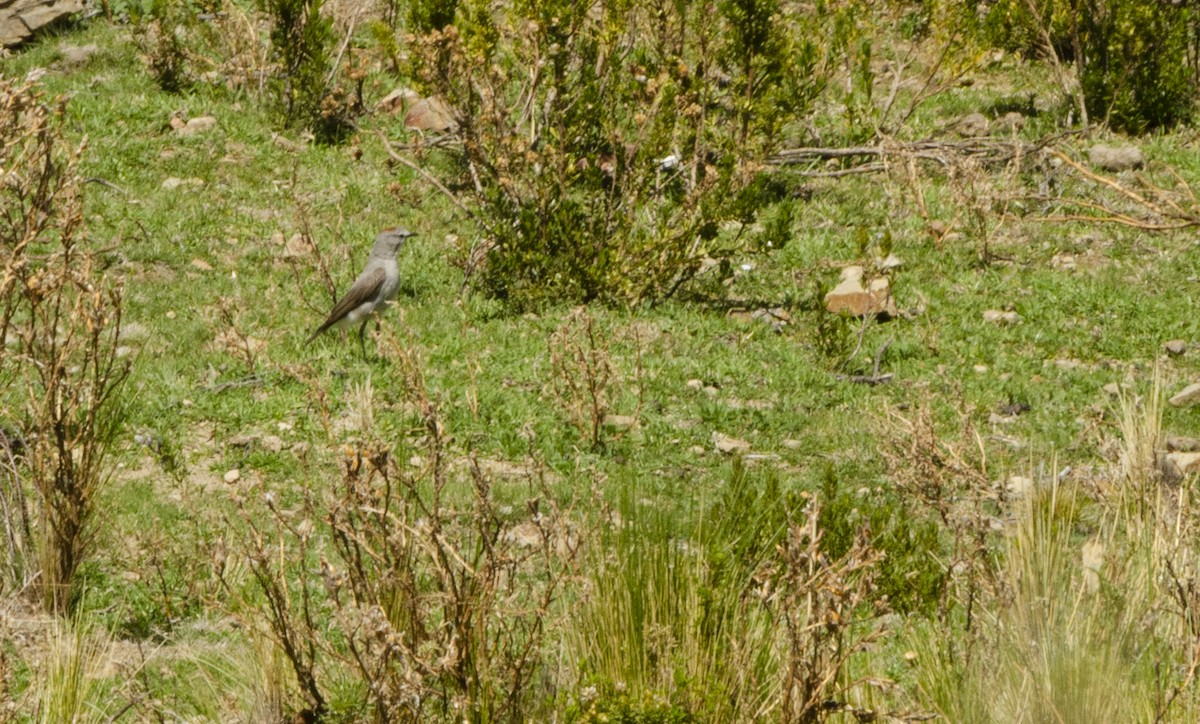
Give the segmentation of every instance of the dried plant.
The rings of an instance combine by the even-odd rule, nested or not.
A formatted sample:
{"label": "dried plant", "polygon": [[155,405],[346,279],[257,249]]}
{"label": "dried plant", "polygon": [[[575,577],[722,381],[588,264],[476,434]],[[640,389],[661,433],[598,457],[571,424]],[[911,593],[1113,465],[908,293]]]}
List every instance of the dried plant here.
{"label": "dried plant", "polygon": [[594,450],[603,445],[604,422],[610,410],[614,371],[608,350],[609,342],[597,328],[596,321],[585,306],[575,309],[551,336],[549,342],[551,369],[550,388],[570,421]]}
{"label": "dried plant", "polygon": [[822,552],[819,510],[815,503],[805,513],[804,522],[793,522],[773,561],[756,575],[759,596],[785,637],[787,653],[780,705],[782,722],[817,722],[836,710],[873,717],[873,712],[860,712],[846,699],[850,691],[864,682],[847,678],[847,665],[854,656],[869,651],[884,631],[870,622],[888,611],[885,597],[879,596],[874,586],[874,572],[882,556],[869,545],[866,531],[861,531],[851,548],[834,561]]}
{"label": "dried plant", "polygon": [[[376,439],[357,447],[343,459],[341,479],[326,503],[307,496],[296,507],[286,510],[270,492],[263,497],[269,524],[261,523],[263,513],[244,501],[240,517],[250,536],[244,543],[251,572],[265,603],[265,624],[294,677],[303,700],[302,717],[320,717],[330,710],[325,680],[332,666],[353,673],[365,687],[369,703],[378,721],[423,721],[431,717],[465,716],[473,720],[517,720],[540,704],[533,695],[546,661],[542,650],[547,624],[579,549],[579,533],[544,488],[526,503],[527,520],[517,523],[496,504],[489,477],[473,460],[469,467],[470,491],[464,495],[453,490],[446,432],[414,358],[392,339],[388,355],[399,366],[410,407],[418,418],[422,437],[417,449],[406,452]],[[423,463],[416,471],[395,463],[414,452]]]}
{"label": "dried plant", "polygon": [[[22,395],[2,398],[5,405],[20,405],[28,426],[22,467],[37,494],[38,586],[46,606],[62,612],[70,605],[73,575],[90,550],[94,525],[95,498],[106,477],[105,455],[120,423],[119,390],[130,368],[117,354],[122,305],[121,281],[103,273],[101,252],[85,241],[77,164],[86,145],[72,146],[63,137],[65,101],[47,102],[34,84],[0,80],[0,168],[7,169],[0,185],[0,263],[4,271],[0,286],[0,338],[7,342],[0,350],[0,376]],[[25,531],[24,513],[10,508],[16,515],[8,530]],[[34,581],[32,572],[9,571],[10,580]],[[11,491],[6,500],[19,507],[20,501]],[[3,416],[11,420],[19,416],[9,411]]]}

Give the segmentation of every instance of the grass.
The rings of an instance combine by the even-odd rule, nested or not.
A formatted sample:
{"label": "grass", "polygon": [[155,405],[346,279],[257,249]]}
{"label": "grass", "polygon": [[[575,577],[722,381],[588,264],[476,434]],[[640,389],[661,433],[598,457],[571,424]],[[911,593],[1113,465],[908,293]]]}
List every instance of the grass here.
{"label": "grass", "polygon": [[[125,320],[142,330],[127,341],[134,359],[128,422],[103,503],[105,522],[80,609],[101,631],[190,654],[159,657],[146,666],[142,686],[181,719],[225,720],[231,711],[281,711],[296,694],[273,650],[237,629],[256,614],[221,591],[213,567],[250,588],[237,546],[236,501],[272,493],[294,507],[308,490],[320,499],[343,462],[343,445],[388,439],[401,459],[421,455],[423,433],[393,358],[359,359],[355,342],[333,334],[302,344],[331,304],[311,267],[295,278],[278,241],[310,228],[341,290],[354,278],[377,229],[400,223],[419,233],[400,258],[405,284],[383,332],[417,358],[452,441],[449,454],[517,465],[532,454],[546,465],[554,494],[584,506],[592,494],[650,522],[679,521],[677,531],[621,530],[599,553],[620,571],[586,611],[588,640],[559,660],[613,699],[577,709],[581,721],[607,707],[693,711],[713,688],[746,686],[728,669],[700,670],[704,656],[652,662],[646,638],[669,629],[685,652],[706,645],[696,630],[707,567],[674,543],[700,539],[730,480],[745,472],[710,443],[714,432],[746,440],[754,452],[776,456],[753,463],[756,481],[776,480],[784,495],[817,495],[832,474],[841,492],[837,509],[885,525],[868,507],[900,507],[879,452],[879,417],[927,405],[943,425],[967,415],[980,432],[990,478],[1000,480],[1056,455],[1060,469],[1089,470],[1114,465],[1111,441],[1137,435],[1101,388],[1114,381],[1145,390],[1156,373],[1166,394],[1200,377],[1200,352],[1160,359],[1162,342],[1178,338],[1200,343],[1200,256],[1190,232],[1153,235],[1113,226],[1017,221],[996,236],[997,263],[981,264],[978,240],[934,241],[912,197],[920,192],[931,218],[953,221],[961,207],[951,182],[933,175],[915,193],[899,175],[804,180],[813,196],[799,206],[794,238],[783,248],[747,258],[719,303],[680,299],[651,308],[591,309],[613,365],[612,412],[640,415],[635,429],[595,450],[578,432],[552,392],[549,340],[572,312],[558,307],[516,317],[479,296],[459,295],[460,273],[446,262],[449,234],[476,234],[437,193],[404,169],[390,167],[373,131],[402,136],[398,118],[370,115],[354,145],[287,148],[275,142],[272,119],[249,94],[201,84],[178,96],[157,89],[123,28],[95,20],[47,37],[0,62],[0,72],[13,77],[50,66],[43,82],[49,93],[71,93],[69,133],[89,140],[83,174],[105,181],[85,186],[89,235],[109,248],[110,272],[128,279]],[[896,684],[859,702],[887,709],[930,707],[953,721],[1032,721],[1074,710],[1078,722],[1144,717],[1150,651],[1137,651],[1141,627],[1098,632],[1108,608],[1084,600],[1075,560],[1096,501],[1083,493],[1056,524],[1062,492],[1054,486],[1006,525],[996,576],[1018,582],[1046,579],[1047,591],[1018,586],[972,625],[989,629],[973,662],[936,642],[949,629],[968,636],[960,611],[893,622],[898,635],[878,646],[865,669]],[[850,362],[822,355],[816,340],[817,281],[834,282],[841,266],[858,260],[855,230],[889,231],[902,265],[892,281],[903,318],[862,328],[861,352]],[[912,119],[914,138],[1029,84],[1043,98],[1055,96],[1040,65],[1008,61],[973,73],[978,83],[937,96]],[[1200,183],[1187,129],[1142,144],[1152,161],[1170,162],[1188,183]],[[536,491],[525,477],[507,474],[496,479],[495,497],[519,510]],[[881,365],[896,381],[876,388],[839,381],[834,371],[866,372],[885,342]],[[780,305],[793,317],[780,333],[726,308]],[[1183,434],[1200,429],[1200,408],[1161,407],[1161,429]],[[168,124],[172,114],[216,116],[216,129],[183,139]],[[101,47],[82,69],[53,70],[60,44]],[[252,365],[224,344],[230,320],[259,345]],[[40,681],[28,685],[66,703],[87,698],[76,665],[61,698]],[[174,475],[134,435],[157,436],[179,461]],[[368,102],[401,82],[377,71],[367,81]],[[1014,326],[987,323],[982,311],[1006,307],[1021,315]],[[362,694],[347,683],[338,710],[352,720]],[[911,565],[945,566],[941,550],[916,549]],[[180,684],[195,667],[208,672],[203,695]],[[989,695],[991,665],[999,666],[1006,698]],[[1024,131],[1031,137],[1055,122],[1051,107]],[[624,649],[627,627],[645,647],[639,657]],[[993,416],[1012,401],[1029,405],[1025,414]],[[201,179],[203,184],[163,188],[167,178]],[[1060,700],[1063,690],[1098,693],[1084,700]],[[860,327],[851,323],[846,348],[855,348]],[[668,578],[664,590],[635,586]],[[1047,648],[1028,651],[1027,637]],[[370,433],[358,423],[370,411]]]}

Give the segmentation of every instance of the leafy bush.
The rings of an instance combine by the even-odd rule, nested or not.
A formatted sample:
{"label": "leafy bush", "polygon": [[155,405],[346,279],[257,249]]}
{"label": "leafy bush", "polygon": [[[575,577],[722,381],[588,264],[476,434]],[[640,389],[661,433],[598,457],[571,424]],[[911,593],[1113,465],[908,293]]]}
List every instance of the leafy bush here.
{"label": "leafy bush", "polygon": [[306,126],[323,142],[339,142],[353,127],[353,118],[359,103],[340,87],[331,85],[334,78],[334,62],[330,52],[337,39],[331,19],[321,14],[323,0],[262,0],[263,8],[271,18],[272,26],[270,35],[273,55],[278,68],[278,76],[273,83],[279,107],[287,122]]}
{"label": "leafy bush", "polygon": [[714,260],[728,259],[743,250],[756,234],[749,228],[761,206],[743,194],[763,173],[762,160],[778,145],[788,124],[804,114],[823,87],[836,44],[819,42],[828,16],[776,2],[608,3],[598,6],[584,0],[556,0],[540,3],[516,2],[492,14],[479,2],[459,2],[453,24],[415,37],[411,64],[419,84],[451,107],[464,144],[445,173],[448,187],[465,189],[465,201],[486,240],[465,262],[468,274],[485,292],[523,308],[554,300],[654,301],[669,297]]}
{"label": "leafy bush", "polygon": [[984,37],[999,46],[1033,55],[1045,53],[1048,44],[1060,60],[1074,62],[1089,118],[1107,121],[1114,129],[1138,133],[1155,128],[1172,126],[1191,117],[1195,71],[1189,64],[1189,39],[1194,34],[1196,18],[1182,5],[1151,0],[1087,0],[1080,4],[1063,0],[1041,0],[1034,6],[1024,0],[1003,0],[992,5],[981,24]]}
{"label": "leafy bush", "polygon": [[826,471],[822,486],[823,506],[819,523],[824,533],[822,548],[830,557],[844,556],[854,543],[858,531],[864,526],[871,532],[870,541],[873,548],[886,554],[878,564],[877,585],[894,609],[902,613],[931,613],[940,601],[947,582],[945,568],[929,565],[942,550],[937,523],[914,515],[902,501],[874,495],[859,496],[855,491],[846,489],[832,469]]}

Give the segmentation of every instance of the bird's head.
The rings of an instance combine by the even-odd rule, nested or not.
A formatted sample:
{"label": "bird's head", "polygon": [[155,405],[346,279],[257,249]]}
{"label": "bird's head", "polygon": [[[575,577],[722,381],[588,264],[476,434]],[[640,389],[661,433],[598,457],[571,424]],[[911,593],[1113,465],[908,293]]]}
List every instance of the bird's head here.
{"label": "bird's head", "polygon": [[384,257],[395,257],[409,237],[415,236],[415,233],[400,226],[383,230],[376,237],[371,256]]}

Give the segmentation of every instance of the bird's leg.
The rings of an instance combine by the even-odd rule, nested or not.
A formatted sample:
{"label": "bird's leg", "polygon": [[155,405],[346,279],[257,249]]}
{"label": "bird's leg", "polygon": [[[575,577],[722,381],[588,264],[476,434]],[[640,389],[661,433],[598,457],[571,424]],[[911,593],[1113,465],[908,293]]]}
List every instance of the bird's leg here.
{"label": "bird's leg", "polygon": [[365,346],[365,331],[369,317],[365,319],[360,327],[359,334],[360,346],[364,361],[367,357]]}

